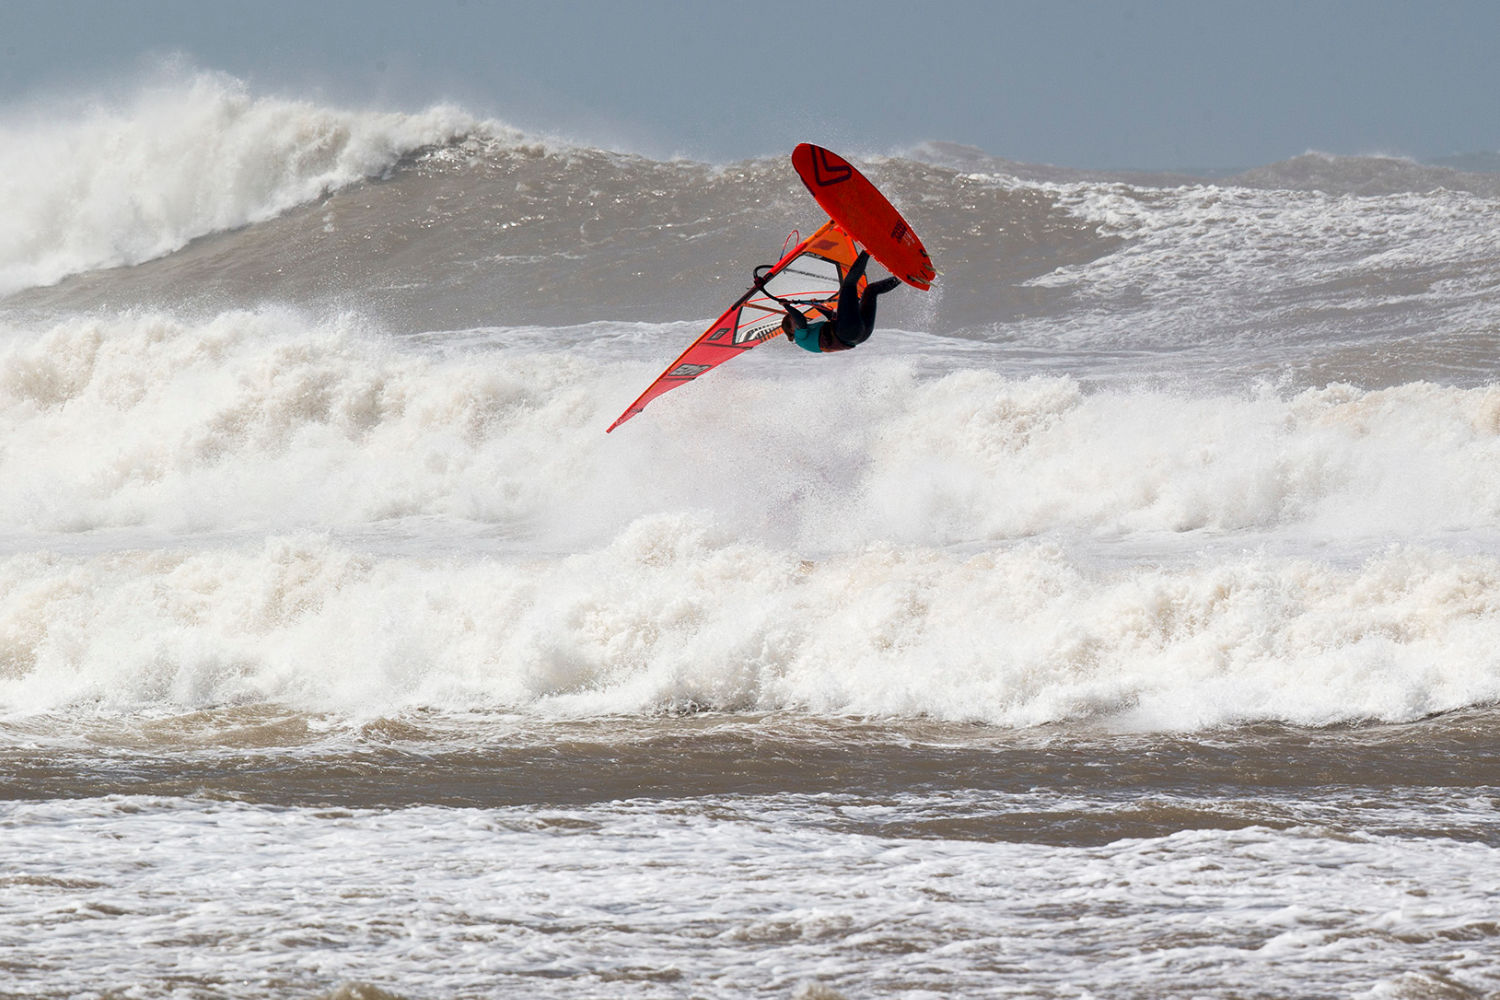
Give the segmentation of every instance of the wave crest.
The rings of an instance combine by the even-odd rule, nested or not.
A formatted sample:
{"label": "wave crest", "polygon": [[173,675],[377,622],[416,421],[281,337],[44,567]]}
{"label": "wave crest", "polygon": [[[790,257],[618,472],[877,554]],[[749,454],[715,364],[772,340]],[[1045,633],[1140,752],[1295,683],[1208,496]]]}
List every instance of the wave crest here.
{"label": "wave crest", "polygon": [[452,142],[480,124],[455,107],[439,106],[417,114],[343,111],[300,101],[252,96],[243,83],[219,74],[201,73],[184,83],[145,86],[116,106],[96,103],[80,112],[0,125],[0,202],[8,206],[0,224],[0,295],[56,282],[69,275],[97,268],[134,264],[168,254],[198,236],[261,221],[361,179],[381,175],[414,149]]}

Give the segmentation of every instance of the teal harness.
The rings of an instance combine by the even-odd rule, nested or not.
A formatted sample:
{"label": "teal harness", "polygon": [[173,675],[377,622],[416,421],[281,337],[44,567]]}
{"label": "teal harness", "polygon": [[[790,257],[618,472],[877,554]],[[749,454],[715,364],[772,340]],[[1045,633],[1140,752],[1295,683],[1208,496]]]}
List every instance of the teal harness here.
{"label": "teal harness", "polygon": [[828,325],[828,321],[823,320],[808,323],[805,327],[795,328],[790,335],[796,345],[810,352],[821,353],[820,338],[821,331]]}

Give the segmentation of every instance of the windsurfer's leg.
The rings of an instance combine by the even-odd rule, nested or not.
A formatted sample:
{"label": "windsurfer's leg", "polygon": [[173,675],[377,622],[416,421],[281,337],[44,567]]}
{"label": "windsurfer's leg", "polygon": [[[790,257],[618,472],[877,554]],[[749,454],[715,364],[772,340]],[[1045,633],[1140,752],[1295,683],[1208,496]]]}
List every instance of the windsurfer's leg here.
{"label": "windsurfer's leg", "polygon": [[862,339],[866,339],[873,331],[875,320],[878,296],[892,290],[900,283],[900,279],[894,276],[868,284],[861,302],[860,317],[863,335]]}
{"label": "windsurfer's leg", "polygon": [[869,252],[861,250],[851,265],[841,286],[841,291],[846,287],[854,287],[865,272],[869,259]]}
{"label": "windsurfer's leg", "polygon": [[862,250],[850,267],[841,284],[832,331],[835,337],[850,347],[855,346],[868,337],[868,332],[863,330],[858,288],[858,284],[864,273],[870,255]]}
{"label": "windsurfer's leg", "polygon": [[[900,283],[898,278],[891,276],[867,285],[862,300],[857,298],[857,293],[848,282],[841,289],[835,335],[848,346],[854,347],[868,339],[874,328],[878,296],[894,289]],[[861,254],[862,259],[856,262],[857,270],[851,267],[851,274],[856,282],[863,271],[866,255]]]}

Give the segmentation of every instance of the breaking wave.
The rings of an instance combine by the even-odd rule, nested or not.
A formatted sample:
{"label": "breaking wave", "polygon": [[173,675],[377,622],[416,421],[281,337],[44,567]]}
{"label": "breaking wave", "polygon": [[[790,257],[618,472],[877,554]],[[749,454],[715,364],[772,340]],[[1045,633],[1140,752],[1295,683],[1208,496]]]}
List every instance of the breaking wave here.
{"label": "breaking wave", "polygon": [[261,221],[366,177],[379,176],[416,148],[447,143],[476,128],[476,122],[454,107],[439,107],[417,114],[340,111],[305,102],[252,96],[240,82],[218,74],[200,74],[186,82],[140,88],[123,101],[93,103],[86,110],[52,116],[39,112],[0,123],[0,202],[8,206],[0,224],[0,296],[92,269],[135,264],[168,254],[196,237]]}

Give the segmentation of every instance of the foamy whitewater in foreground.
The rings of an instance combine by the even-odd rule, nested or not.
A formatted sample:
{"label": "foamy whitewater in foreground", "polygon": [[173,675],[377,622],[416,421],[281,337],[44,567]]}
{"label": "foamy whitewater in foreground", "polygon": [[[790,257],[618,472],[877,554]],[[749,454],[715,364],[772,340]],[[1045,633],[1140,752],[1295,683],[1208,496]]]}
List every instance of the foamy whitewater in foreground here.
{"label": "foamy whitewater in foreground", "polygon": [[252,94],[234,80],[204,76],[68,112],[1,115],[0,360],[0,721],[10,792],[0,813],[0,919],[15,996],[358,996],[363,982],[397,996],[1481,996],[1500,989],[1493,968],[1500,726],[1500,182],[1411,163],[1311,156],[1215,185],[1041,171],[946,147],[857,159],[914,221],[943,273],[933,293],[895,292],[869,346],[821,359],[773,343],[663,398],[613,435],[602,430],[815,211],[784,160],[673,164],[526,137],[458,111],[354,112]]}

